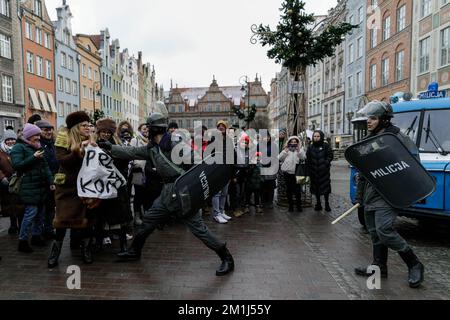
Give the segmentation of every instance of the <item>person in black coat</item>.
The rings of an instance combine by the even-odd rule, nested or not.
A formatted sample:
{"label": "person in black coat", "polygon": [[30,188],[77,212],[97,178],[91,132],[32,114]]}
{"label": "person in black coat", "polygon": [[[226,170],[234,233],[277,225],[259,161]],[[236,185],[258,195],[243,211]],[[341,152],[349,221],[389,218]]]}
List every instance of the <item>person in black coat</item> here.
{"label": "person in black coat", "polygon": [[317,202],[315,209],[317,212],[322,210],[321,198],[322,194],[325,198],[325,209],[327,212],[331,212],[331,208],[329,204],[329,196],[331,192],[331,182],[330,173],[331,163],[333,159],[333,152],[329,144],[325,142],[325,134],[321,131],[315,131],[313,137],[312,143],[307,151],[307,158],[306,163],[311,182],[311,193],[316,196]]}

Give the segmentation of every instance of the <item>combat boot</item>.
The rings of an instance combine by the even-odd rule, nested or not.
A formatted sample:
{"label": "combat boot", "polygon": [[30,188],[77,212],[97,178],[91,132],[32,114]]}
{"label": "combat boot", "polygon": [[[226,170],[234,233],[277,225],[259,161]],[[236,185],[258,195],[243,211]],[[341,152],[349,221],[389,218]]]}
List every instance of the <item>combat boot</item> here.
{"label": "combat boot", "polygon": [[219,256],[222,261],[221,265],[220,265],[219,269],[216,270],[216,276],[224,276],[228,274],[234,270],[234,260],[231,254],[225,245],[220,249],[216,251],[217,255]]}
{"label": "combat boot", "polygon": [[137,261],[141,259],[141,253],[144,243],[138,239],[140,239],[137,235],[134,240],[129,249],[123,252],[118,253],[117,256],[119,258],[119,262]]}
{"label": "combat boot", "polygon": [[84,263],[87,264],[91,264],[93,263],[92,244],[92,240],[90,239],[83,239],[81,243],[81,255]]}
{"label": "combat boot", "polygon": [[398,252],[401,257],[408,267],[409,272],[408,277],[409,286],[412,288],[418,288],[424,280],[424,265],[419,261],[417,257],[414,253],[411,248],[404,252]]}
{"label": "combat boot", "polygon": [[[388,249],[386,246],[382,245],[374,245],[373,248],[373,255],[374,259],[372,265],[378,266],[380,269],[382,279],[383,278],[387,278],[388,276],[387,259],[388,261]],[[355,268],[355,274],[360,276],[369,277],[373,275],[373,273],[369,272],[368,271],[368,267],[357,267],[359,268]]]}
{"label": "combat boot", "polygon": [[58,264],[58,262],[60,255],[61,251],[63,242],[61,241],[54,241],[52,245],[50,254],[48,260],[48,268],[53,269],[51,268],[55,268]]}

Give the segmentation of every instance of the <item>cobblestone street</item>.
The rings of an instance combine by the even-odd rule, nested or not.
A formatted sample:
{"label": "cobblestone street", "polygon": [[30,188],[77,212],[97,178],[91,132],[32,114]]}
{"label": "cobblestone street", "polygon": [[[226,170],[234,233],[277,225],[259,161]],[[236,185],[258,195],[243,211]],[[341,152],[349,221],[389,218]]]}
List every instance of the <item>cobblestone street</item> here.
{"label": "cobblestone street", "polygon": [[348,165],[338,161],[333,168],[333,180],[332,214],[318,213],[309,208],[302,214],[290,214],[278,207],[261,215],[249,214],[233,220],[227,225],[218,225],[208,216],[204,216],[212,231],[227,242],[236,262],[236,271],[230,276],[222,278],[215,277],[215,269],[220,262],[214,253],[205,247],[182,225],[175,225],[155,233],[149,238],[141,261],[127,264],[114,262],[118,244],[97,255],[93,266],[80,265],[82,274],[81,290],[70,290],[66,288],[67,266],[80,264],[81,260],[76,250],[72,256],[66,240],[58,269],[50,270],[45,266],[49,248],[37,249],[30,256],[17,253],[17,239],[7,235],[8,221],[5,217],[0,220],[0,299],[220,299],[307,299],[450,299],[450,226],[442,224],[420,223],[414,220],[400,218],[398,224],[399,231],[414,248],[426,266],[426,279],[421,289],[410,289],[407,284],[407,269],[396,253],[390,252],[389,280],[382,280],[382,290],[368,290],[365,279],[354,276],[353,267],[371,262],[371,246],[369,237],[360,226],[356,214],[333,227],[330,222],[350,206],[347,195],[348,185]]}

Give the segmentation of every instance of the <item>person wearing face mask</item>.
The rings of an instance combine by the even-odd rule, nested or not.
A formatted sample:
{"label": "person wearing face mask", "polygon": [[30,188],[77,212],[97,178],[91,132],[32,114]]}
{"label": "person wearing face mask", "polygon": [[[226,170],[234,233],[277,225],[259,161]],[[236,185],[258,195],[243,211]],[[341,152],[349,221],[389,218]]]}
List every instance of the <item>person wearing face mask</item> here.
{"label": "person wearing face mask", "polygon": [[313,133],[313,140],[307,151],[307,156],[306,163],[307,169],[310,179],[311,194],[315,195],[317,202],[314,210],[319,211],[323,210],[320,197],[323,195],[325,199],[325,209],[327,212],[331,212],[331,208],[329,202],[329,196],[331,193],[331,177],[330,173],[331,167],[331,163],[334,157],[333,152],[329,144],[325,142],[325,136],[323,132],[318,130]]}
{"label": "person wearing face mask", "polygon": [[295,195],[297,207],[298,212],[302,212],[301,191],[299,186],[296,181],[296,169],[298,164],[302,161],[306,159],[305,151],[300,145],[300,137],[294,136],[289,138],[286,145],[284,150],[280,154],[278,158],[282,164],[281,167],[286,184],[286,191],[288,200],[289,208],[289,212],[294,212],[294,203],[293,196]]}
{"label": "person wearing face mask", "polygon": [[[36,122],[36,124],[41,130],[41,142],[44,152],[44,156],[49,166],[51,172],[53,176],[57,173],[59,166],[56,156],[55,146],[54,131],[54,126],[47,121],[41,120]],[[45,239],[53,240],[55,235],[53,226],[53,222],[55,211],[54,191],[49,190],[49,192],[45,206],[44,223],[44,231],[43,235]]]}
{"label": "person wearing face mask", "polygon": [[[367,228],[370,234],[373,246],[373,260],[372,265],[378,266],[381,272],[381,276],[386,278],[388,274],[387,262],[389,249],[397,252],[408,267],[408,280],[410,288],[416,288],[420,286],[424,279],[424,266],[419,260],[407,242],[398,233],[394,227],[398,212],[384,200],[375,188],[362,176],[358,175],[356,203],[364,207],[364,214]],[[404,144],[408,149],[412,155],[419,159],[419,150],[413,141],[407,136],[401,132],[399,128],[393,125],[391,121],[394,116],[393,110],[390,104],[380,101],[372,101],[358,112],[359,117],[367,118],[368,138],[385,133],[390,133],[396,135]],[[360,276],[368,277],[373,274],[365,267],[355,268],[355,273]]]}
{"label": "person wearing face mask", "polygon": [[41,129],[35,125],[27,123],[24,128],[22,136],[18,140],[11,151],[11,157],[13,166],[21,180],[19,195],[21,201],[25,206],[24,216],[22,221],[19,239],[18,252],[29,253],[33,252],[28,241],[30,229],[32,226],[32,237],[31,244],[38,246],[45,246],[45,242],[42,238],[44,217],[44,206],[48,196],[48,190],[54,190],[53,176],[44,155],[44,151],[40,142],[41,136]]}
{"label": "person wearing face mask", "polygon": [[15,171],[12,165],[10,154],[13,147],[16,144],[17,136],[13,130],[6,130],[3,136],[3,138],[0,144],[0,202],[3,216],[9,216],[10,220],[10,227],[8,230],[8,235],[14,235],[18,233],[23,213],[23,207],[20,203],[19,197],[17,195],[9,193],[9,184]]}

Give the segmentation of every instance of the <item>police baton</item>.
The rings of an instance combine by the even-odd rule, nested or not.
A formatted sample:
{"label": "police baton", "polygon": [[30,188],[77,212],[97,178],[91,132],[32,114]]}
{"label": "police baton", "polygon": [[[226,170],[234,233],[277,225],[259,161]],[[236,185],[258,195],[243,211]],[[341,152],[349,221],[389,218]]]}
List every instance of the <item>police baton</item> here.
{"label": "police baton", "polygon": [[334,221],[333,220],[332,225],[334,225],[336,224],[343,219],[359,208],[361,206],[359,203],[357,204],[347,211],[342,215]]}

